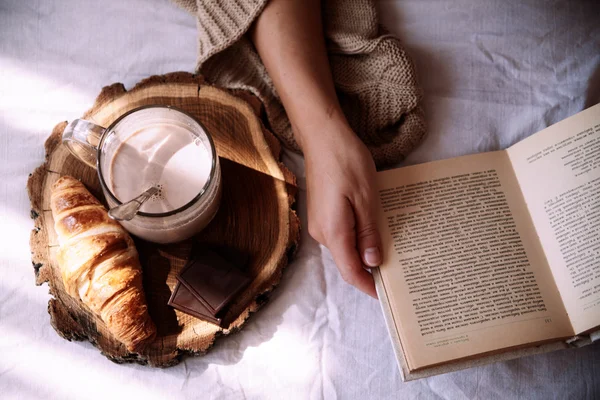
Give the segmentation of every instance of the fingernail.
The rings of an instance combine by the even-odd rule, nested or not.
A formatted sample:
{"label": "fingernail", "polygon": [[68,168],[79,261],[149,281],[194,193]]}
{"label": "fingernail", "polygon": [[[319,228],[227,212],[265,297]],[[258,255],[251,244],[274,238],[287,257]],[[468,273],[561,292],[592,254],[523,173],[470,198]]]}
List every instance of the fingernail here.
{"label": "fingernail", "polygon": [[379,249],[375,247],[371,247],[373,248],[369,248],[364,251],[364,258],[367,265],[373,267],[379,266],[381,263],[381,257]]}

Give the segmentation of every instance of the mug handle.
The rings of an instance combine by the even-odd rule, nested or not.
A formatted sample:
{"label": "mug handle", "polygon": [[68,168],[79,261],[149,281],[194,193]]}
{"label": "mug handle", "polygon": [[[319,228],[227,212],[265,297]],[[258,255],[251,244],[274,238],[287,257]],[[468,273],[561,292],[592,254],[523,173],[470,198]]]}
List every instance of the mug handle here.
{"label": "mug handle", "polygon": [[106,129],[105,128],[88,121],[80,119],[74,119],[64,130],[62,136],[62,141],[73,155],[80,160],[93,168],[96,168],[97,160],[97,151],[100,140]]}

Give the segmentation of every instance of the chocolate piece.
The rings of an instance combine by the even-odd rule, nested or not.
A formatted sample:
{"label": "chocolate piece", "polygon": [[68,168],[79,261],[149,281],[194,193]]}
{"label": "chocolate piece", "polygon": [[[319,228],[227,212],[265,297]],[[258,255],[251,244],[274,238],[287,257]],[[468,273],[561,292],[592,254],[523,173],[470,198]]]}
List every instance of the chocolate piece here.
{"label": "chocolate piece", "polygon": [[173,292],[168,302],[169,305],[183,312],[205,321],[218,325],[221,325],[221,319],[212,315],[201,302],[197,300],[187,288],[179,283],[177,283]]}
{"label": "chocolate piece", "polygon": [[205,245],[199,245],[195,247],[193,252],[192,250],[193,255],[200,253],[206,249],[211,250],[216,253],[223,258],[233,265],[242,270],[247,264],[249,260],[249,255],[246,253],[238,249],[223,245],[211,245],[209,248]]}
{"label": "chocolate piece", "polygon": [[196,299],[203,304],[210,314],[215,315],[242,289],[249,283],[250,279],[229,262],[225,259],[215,252],[207,248],[203,249],[194,253],[191,259],[181,272],[177,278],[180,283],[187,288]]}

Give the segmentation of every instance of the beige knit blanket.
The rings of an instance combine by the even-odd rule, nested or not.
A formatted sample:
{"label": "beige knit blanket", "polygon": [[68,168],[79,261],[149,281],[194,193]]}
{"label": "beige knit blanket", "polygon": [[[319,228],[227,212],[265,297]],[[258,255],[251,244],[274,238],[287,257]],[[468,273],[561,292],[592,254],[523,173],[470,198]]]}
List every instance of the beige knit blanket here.
{"label": "beige knit blanket", "polygon": [[[379,25],[375,6],[372,0],[324,0],[322,8],[323,21],[330,64],[334,81],[343,110],[352,128],[369,148],[378,166],[399,162],[420,143],[426,132],[425,119],[420,105],[421,91],[418,85],[413,64],[396,38],[388,33]],[[266,116],[271,129],[287,147],[300,152],[300,148],[294,138],[291,126],[273,84],[251,42],[245,34],[265,6],[268,0],[172,0],[196,17],[199,34],[199,53],[197,69],[209,82],[232,89],[246,89],[259,97],[265,106]]]}

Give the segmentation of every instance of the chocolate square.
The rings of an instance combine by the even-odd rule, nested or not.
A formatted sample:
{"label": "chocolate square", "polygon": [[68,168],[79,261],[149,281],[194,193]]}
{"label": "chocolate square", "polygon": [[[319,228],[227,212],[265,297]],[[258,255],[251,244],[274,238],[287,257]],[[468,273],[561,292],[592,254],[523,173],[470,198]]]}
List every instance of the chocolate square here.
{"label": "chocolate square", "polygon": [[[224,307],[229,303],[234,296],[250,282],[249,278],[231,263],[211,249],[205,248],[196,250],[187,264],[177,278],[180,283],[187,288],[196,299],[203,304],[206,310],[214,316]],[[242,259],[235,251],[231,251],[230,257],[234,259]]]}
{"label": "chocolate square", "polygon": [[201,302],[197,300],[187,288],[179,283],[177,283],[173,292],[168,302],[169,305],[183,312],[191,315],[195,317],[220,326],[222,320],[212,315]]}
{"label": "chocolate square", "polygon": [[216,245],[212,244],[209,246],[205,244],[199,243],[194,245],[190,259],[196,255],[206,250],[212,251],[220,256],[242,271],[247,264],[249,260],[249,255],[241,250],[224,245]]}

